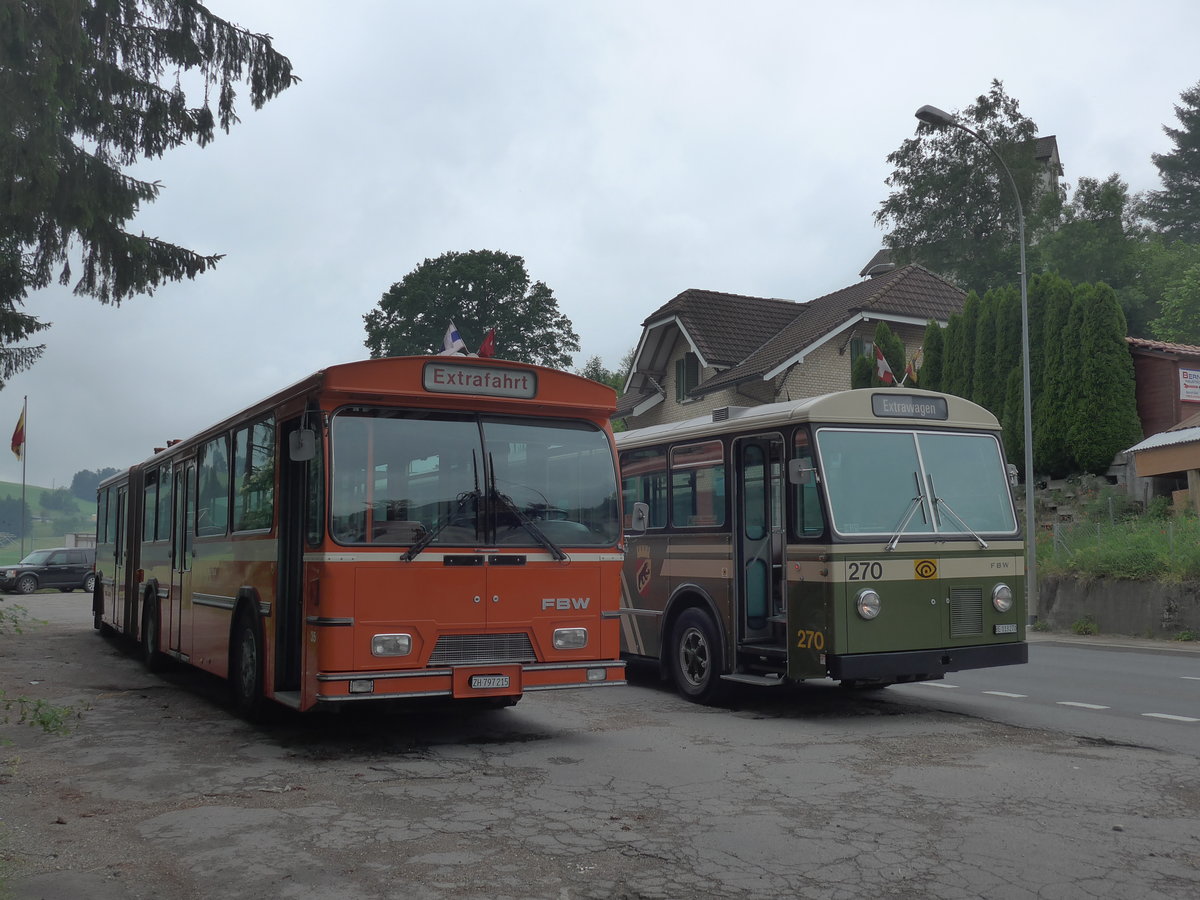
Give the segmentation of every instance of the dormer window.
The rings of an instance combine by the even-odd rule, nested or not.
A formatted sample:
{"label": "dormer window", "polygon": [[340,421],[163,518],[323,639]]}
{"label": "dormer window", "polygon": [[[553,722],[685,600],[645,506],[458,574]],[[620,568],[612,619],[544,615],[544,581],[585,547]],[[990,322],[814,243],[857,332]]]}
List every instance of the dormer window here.
{"label": "dormer window", "polygon": [[676,361],[675,379],[676,395],[677,402],[682,403],[688,401],[690,392],[698,385],[700,378],[700,366],[698,358],[693,352],[686,352],[684,356]]}

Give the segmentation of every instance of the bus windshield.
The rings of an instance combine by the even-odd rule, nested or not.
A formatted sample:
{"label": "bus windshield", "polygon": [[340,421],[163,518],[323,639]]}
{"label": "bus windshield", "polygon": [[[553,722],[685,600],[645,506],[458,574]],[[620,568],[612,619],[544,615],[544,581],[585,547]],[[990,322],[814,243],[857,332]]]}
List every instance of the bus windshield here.
{"label": "bus windshield", "polygon": [[614,544],[619,536],[617,489],[613,455],[605,432],[587,422],[423,411],[356,408],[339,411],[332,422],[332,535],[345,544],[512,546],[602,546]]}
{"label": "bus windshield", "polygon": [[1000,444],[992,434],[822,428],[816,432],[822,477],[835,530],[842,535],[925,535],[1015,534],[1017,526]]}

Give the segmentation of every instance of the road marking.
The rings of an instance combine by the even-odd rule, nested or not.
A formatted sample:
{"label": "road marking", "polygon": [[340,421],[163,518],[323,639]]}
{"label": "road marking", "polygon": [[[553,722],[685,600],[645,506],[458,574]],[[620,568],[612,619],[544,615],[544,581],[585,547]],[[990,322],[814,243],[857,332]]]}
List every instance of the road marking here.
{"label": "road marking", "polygon": [[917,683],[926,686],[947,689],[956,689],[960,686],[939,681],[925,681]]}
{"label": "road marking", "polygon": [[1180,676],[1185,680],[1195,680],[1200,681],[1200,676]]}
{"label": "road marking", "polygon": [[1200,718],[1189,717],[1162,713],[1143,713],[1142,715],[1146,717],[1151,717],[1173,721],[1191,723],[1200,722]]}
{"label": "road marking", "polygon": [[1080,702],[1068,701],[1056,701],[1057,705],[1061,705],[1094,710],[1099,710],[1110,709],[1109,706],[1100,705]]}
{"label": "road marking", "polygon": [[1025,698],[1028,696],[1023,694],[1000,691],[984,691],[981,693],[1008,698]]}

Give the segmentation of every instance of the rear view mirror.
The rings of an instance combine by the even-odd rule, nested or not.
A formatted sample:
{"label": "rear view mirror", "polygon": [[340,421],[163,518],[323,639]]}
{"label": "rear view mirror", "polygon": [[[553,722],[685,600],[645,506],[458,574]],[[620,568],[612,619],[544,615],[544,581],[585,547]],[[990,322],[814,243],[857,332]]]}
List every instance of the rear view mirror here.
{"label": "rear view mirror", "polygon": [[638,501],[633,504],[631,518],[630,533],[636,535],[644,534],[648,528],[649,510],[648,504],[644,502]]}
{"label": "rear view mirror", "polygon": [[316,432],[312,429],[304,428],[293,431],[289,435],[289,456],[292,461],[301,462],[312,460],[316,454]]}
{"label": "rear view mirror", "polygon": [[814,483],[816,470],[810,458],[796,458],[788,461],[788,482],[793,485],[808,485]]}

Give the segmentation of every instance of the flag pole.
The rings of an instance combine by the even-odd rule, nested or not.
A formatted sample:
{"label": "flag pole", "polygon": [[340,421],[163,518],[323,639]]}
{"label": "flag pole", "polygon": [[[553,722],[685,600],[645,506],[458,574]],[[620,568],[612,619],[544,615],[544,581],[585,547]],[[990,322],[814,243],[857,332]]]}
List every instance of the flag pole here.
{"label": "flag pole", "polygon": [[24,559],[25,555],[26,505],[26,492],[27,430],[27,394],[23,398],[23,405],[21,417],[22,429],[21,459],[22,463],[22,492],[21,506],[19,510],[21,538],[21,554],[20,559]]}

